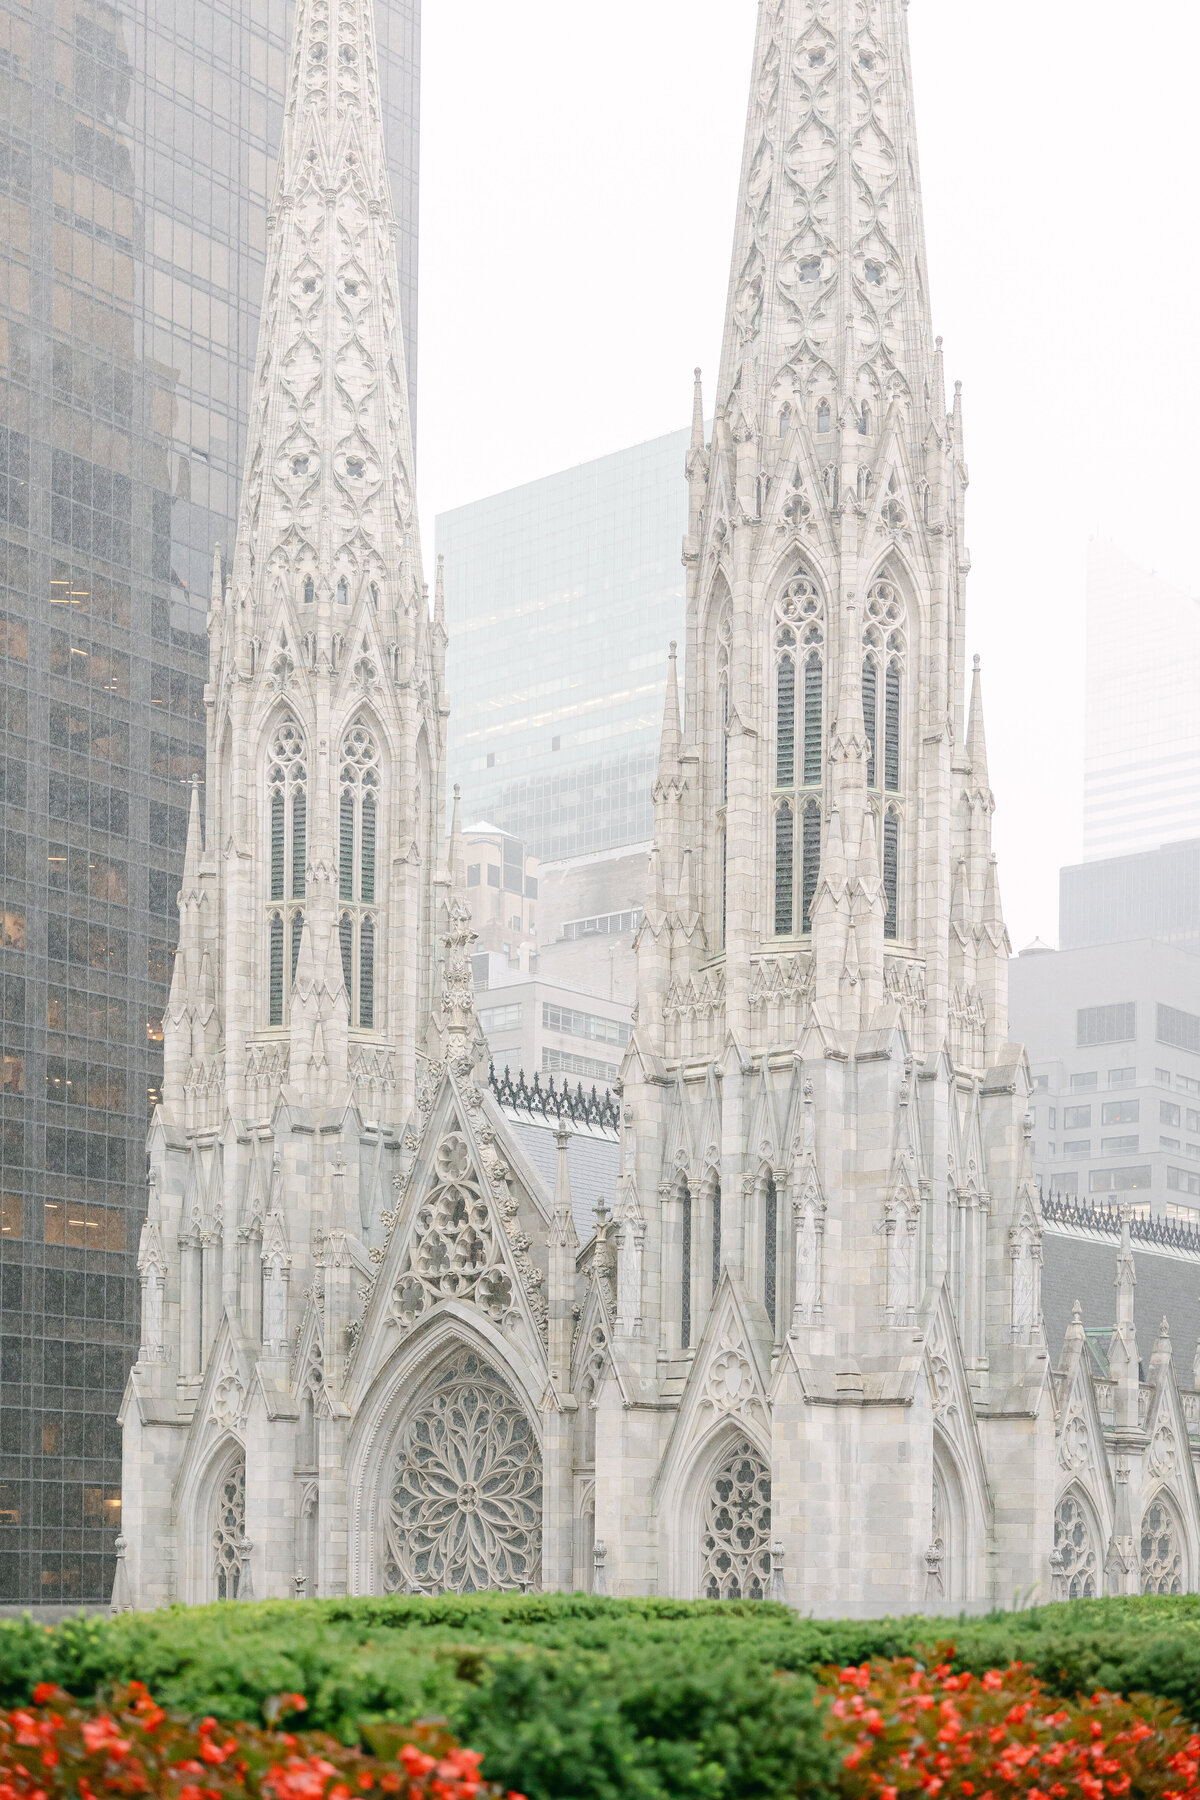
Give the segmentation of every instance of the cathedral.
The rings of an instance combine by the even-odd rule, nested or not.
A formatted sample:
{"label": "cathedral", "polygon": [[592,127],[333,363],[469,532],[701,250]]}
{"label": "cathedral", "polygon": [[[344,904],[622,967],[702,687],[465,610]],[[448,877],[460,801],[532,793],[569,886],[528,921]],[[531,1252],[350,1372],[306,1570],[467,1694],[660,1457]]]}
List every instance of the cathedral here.
{"label": "cathedral", "polygon": [[[1200,1587],[1200,1367],[1177,1372],[1167,1324],[1145,1323],[1159,1289],[1200,1288],[1200,1239],[1041,1197],[1032,1174],[1028,1060],[1007,1034],[1007,939],[997,877],[980,677],[966,657],[963,411],[931,327],[905,0],[760,0],[723,350],[710,439],[698,377],[688,481],[686,643],[664,650],[665,707],[633,1032],[614,1095],[559,1094],[490,1074],[471,979],[472,928],[456,802],[446,838],[444,602],[424,585],[371,0],[298,0],[237,543],[212,577],[207,782],[192,800],[161,1102],[149,1132],[148,1212],[140,1243],[141,1349],[124,1398],[124,1502],[113,1605],[510,1588],[783,1600],[807,1614],[853,1616]],[[1062,1297],[1094,1258],[1091,1320]]]}

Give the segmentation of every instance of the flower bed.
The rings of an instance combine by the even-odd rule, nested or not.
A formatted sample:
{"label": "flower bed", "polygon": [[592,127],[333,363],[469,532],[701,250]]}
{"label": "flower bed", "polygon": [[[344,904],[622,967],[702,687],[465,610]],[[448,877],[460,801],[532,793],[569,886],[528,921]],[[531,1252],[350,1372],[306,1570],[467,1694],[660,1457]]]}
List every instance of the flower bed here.
{"label": "flower bed", "polygon": [[[140,1683],[132,1683],[106,1706],[84,1707],[48,1683],[35,1689],[33,1706],[0,1714],[0,1800],[134,1800],[142,1795],[179,1800],[357,1800],[375,1792],[402,1800],[524,1800],[480,1778],[481,1754],[460,1747],[442,1727],[378,1728],[376,1755],[369,1755],[320,1734],[221,1726],[211,1715],[196,1725],[165,1712]],[[272,1705],[276,1720],[305,1708],[300,1695],[285,1695]]]}
{"label": "flower bed", "polygon": [[1194,1800],[1200,1795],[1200,1739],[1172,1705],[1144,1697],[1131,1701],[1103,1691],[1069,1703],[1049,1695],[1028,1669],[1019,1664],[979,1676],[955,1672],[948,1661],[927,1672],[910,1658],[843,1669],[830,1683],[834,1697],[823,1696],[829,1734],[842,1750],[841,1800],[901,1800],[905,1796],[965,1796],[967,1800],[993,1800],[1021,1794],[1039,1800]]}

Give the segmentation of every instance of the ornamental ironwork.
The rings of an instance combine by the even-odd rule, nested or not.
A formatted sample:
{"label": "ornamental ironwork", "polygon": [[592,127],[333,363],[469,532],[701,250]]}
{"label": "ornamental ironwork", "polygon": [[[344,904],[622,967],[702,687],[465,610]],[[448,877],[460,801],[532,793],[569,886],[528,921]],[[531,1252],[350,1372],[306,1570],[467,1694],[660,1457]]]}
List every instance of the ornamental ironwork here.
{"label": "ornamental ironwork", "polygon": [[242,1546],[245,1538],[245,1460],[240,1458],[227,1469],[217,1490],[212,1540],[213,1560],[212,1565],[217,1601],[237,1600],[240,1583]]}
{"label": "ornamental ironwork", "polygon": [[1154,1595],[1181,1594],[1183,1590],[1183,1567],[1179,1525],[1173,1507],[1162,1495],[1152,1501],[1143,1518],[1141,1534],[1141,1573],[1143,1594]]}
{"label": "ornamental ironwork", "polygon": [[537,1116],[560,1123],[567,1121],[618,1134],[620,1126],[620,1110],[617,1096],[607,1088],[602,1095],[594,1085],[587,1095],[580,1083],[573,1090],[565,1080],[557,1090],[552,1076],[543,1088],[536,1072],[530,1084],[520,1070],[515,1076],[506,1066],[503,1077],[499,1077],[493,1063],[489,1070],[489,1085],[498,1104],[512,1111]]}
{"label": "ornamental ironwork", "polygon": [[1055,1551],[1061,1560],[1060,1573],[1063,1597],[1068,1599],[1095,1598],[1099,1591],[1098,1561],[1089,1518],[1081,1498],[1074,1492],[1067,1492],[1059,1502],[1055,1516]]}
{"label": "ornamental ironwork", "polygon": [[403,1428],[391,1469],[384,1580],[388,1592],[471,1592],[501,1589],[528,1591],[541,1585],[542,1467],[539,1443],[529,1417],[502,1376],[475,1352],[463,1352],[443,1372]]}
{"label": "ornamental ironwork", "polygon": [[769,1593],[771,1570],[771,1475],[761,1454],[743,1438],[714,1472],[705,1497],[701,1537],[701,1595],[711,1599],[765,1599]]}
{"label": "ornamental ironwork", "polygon": [[[1051,1190],[1040,1194],[1039,1199],[1044,1222],[1072,1227],[1119,1240],[1123,1229],[1120,1206],[1091,1204],[1076,1197]],[[1200,1259],[1200,1229],[1186,1222],[1153,1216],[1132,1216],[1129,1221],[1131,1240],[1188,1252]]]}

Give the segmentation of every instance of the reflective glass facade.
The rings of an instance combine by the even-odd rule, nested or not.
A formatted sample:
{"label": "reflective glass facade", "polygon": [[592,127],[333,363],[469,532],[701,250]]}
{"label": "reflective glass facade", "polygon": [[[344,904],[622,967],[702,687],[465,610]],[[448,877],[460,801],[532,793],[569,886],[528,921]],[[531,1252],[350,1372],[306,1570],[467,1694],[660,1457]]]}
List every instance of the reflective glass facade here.
{"label": "reflective glass facade", "polygon": [[[118,1408],[138,1337],[136,1250],[144,1202],[145,1134],[158,1080],[190,779],[203,774],[206,607],[214,546],[231,547],[261,289],[269,177],[282,114],[290,8],[281,0],[0,0],[0,780],[5,804],[0,839],[0,1602],[69,1604],[108,1597],[120,1517]],[[419,0],[376,0],[409,346],[415,328]]]}
{"label": "reflective glass facade", "polygon": [[439,516],[436,547],[446,558],[447,676],[451,702],[448,755],[451,779],[463,785],[465,822],[483,819],[523,840],[531,854],[553,862],[650,840],[653,828],[652,783],[657,762],[669,642],[683,639],[685,587],[681,556],[688,502],[684,468],[690,434],[684,430]]}

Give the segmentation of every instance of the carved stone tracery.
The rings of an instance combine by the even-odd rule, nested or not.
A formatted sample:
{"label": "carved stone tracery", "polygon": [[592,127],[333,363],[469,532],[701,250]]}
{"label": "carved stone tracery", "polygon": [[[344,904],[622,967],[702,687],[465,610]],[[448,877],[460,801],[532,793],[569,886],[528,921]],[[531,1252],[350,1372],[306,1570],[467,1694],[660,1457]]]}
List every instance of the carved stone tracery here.
{"label": "carved stone tracery", "polygon": [[759,1451],[746,1439],[739,1440],[711,1477],[702,1507],[700,1596],[713,1599],[764,1599],[769,1595],[771,1579],[771,1475]]}
{"label": "carved stone tracery", "polygon": [[541,1584],[542,1457],[533,1425],[505,1379],[474,1351],[462,1351],[439,1375],[434,1386],[405,1424],[391,1466],[383,1576],[387,1592],[476,1592],[494,1588],[526,1590]]}

